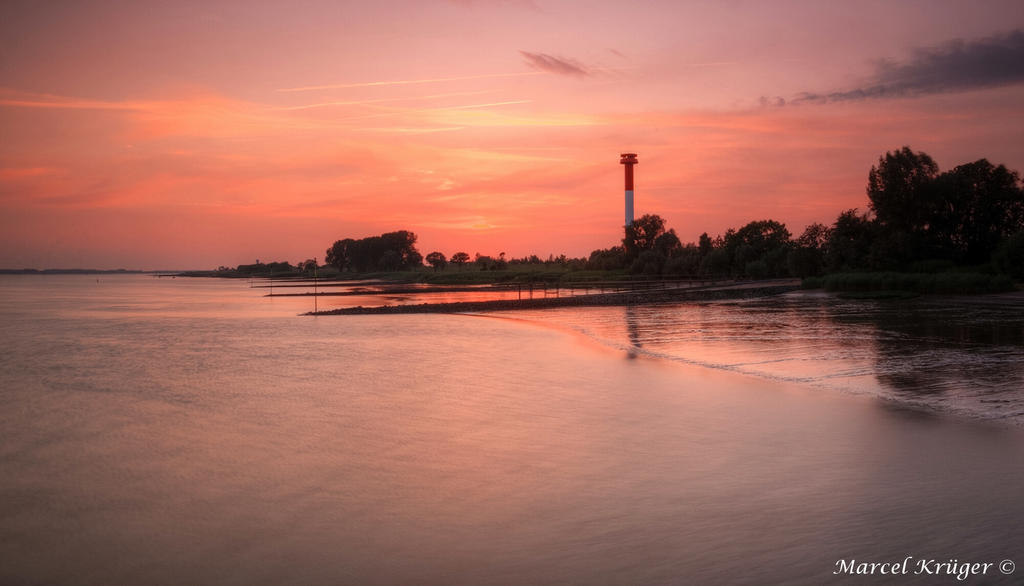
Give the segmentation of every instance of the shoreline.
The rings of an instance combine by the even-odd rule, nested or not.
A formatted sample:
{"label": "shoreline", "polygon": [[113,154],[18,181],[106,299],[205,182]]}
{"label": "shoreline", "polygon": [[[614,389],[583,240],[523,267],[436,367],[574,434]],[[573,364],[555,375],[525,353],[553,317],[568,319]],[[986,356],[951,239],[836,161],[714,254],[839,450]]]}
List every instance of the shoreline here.
{"label": "shoreline", "polygon": [[413,305],[390,305],[374,307],[350,307],[300,314],[306,316],[390,314],[455,313],[490,311],[543,309],[564,307],[641,305],[655,303],[744,299],[777,295],[799,290],[800,284],[776,284],[772,285],[706,289],[675,289],[594,294],[567,297],[434,303],[425,303]]}

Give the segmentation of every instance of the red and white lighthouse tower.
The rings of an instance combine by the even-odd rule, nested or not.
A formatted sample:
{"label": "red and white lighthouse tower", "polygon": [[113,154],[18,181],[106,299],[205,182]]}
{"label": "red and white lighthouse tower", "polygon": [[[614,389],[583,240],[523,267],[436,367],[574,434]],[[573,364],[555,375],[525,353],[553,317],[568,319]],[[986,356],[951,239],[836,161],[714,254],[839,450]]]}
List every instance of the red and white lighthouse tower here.
{"label": "red and white lighthouse tower", "polygon": [[634,195],[633,172],[633,166],[638,163],[636,153],[621,153],[620,164],[625,165],[625,226],[632,226],[634,219]]}

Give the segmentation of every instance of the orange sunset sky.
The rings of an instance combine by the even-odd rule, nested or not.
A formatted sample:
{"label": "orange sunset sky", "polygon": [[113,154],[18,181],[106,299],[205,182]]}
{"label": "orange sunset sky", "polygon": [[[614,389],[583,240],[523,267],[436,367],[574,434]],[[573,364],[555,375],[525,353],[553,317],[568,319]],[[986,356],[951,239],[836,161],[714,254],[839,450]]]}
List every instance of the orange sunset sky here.
{"label": "orange sunset sky", "polygon": [[945,169],[983,157],[1024,171],[1024,1],[609,1],[483,0],[226,2],[64,1],[4,0],[0,19],[0,267],[185,269],[320,257],[334,240],[408,228],[418,234],[420,252],[579,256],[618,243],[623,220],[621,152],[637,152],[636,212],[661,214],[686,242],[758,219],[777,219],[797,234],[810,222],[831,223],[842,209],[866,206],[866,174],[881,153],[906,145],[927,152]]}

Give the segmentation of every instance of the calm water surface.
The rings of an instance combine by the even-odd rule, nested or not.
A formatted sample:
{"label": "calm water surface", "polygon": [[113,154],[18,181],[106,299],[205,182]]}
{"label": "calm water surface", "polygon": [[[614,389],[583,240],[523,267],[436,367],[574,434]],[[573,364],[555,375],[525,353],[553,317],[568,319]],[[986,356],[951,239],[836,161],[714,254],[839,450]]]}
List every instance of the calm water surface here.
{"label": "calm water surface", "polygon": [[[112,584],[662,583],[666,584],[863,583],[872,579],[832,576],[837,559],[885,561],[907,557],[1023,564],[1024,437],[1020,429],[1021,313],[997,306],[931,301],[904,306],[792,298],[734,304],[581,309],[479,316],[444,315],[297,317],[312,302],[304,298],[263,298],[240,282],[118,276],[0,276],[0,364],[4,379],[0,392],[0,583]],[[960,583],[953,577],[909,576],[891,583]],[[965,583],[1015,583],[994,571]]]}
{"label": "calm water surface", "polygon": [[866,301],[844,300],[823,294],[801,292],[777,297],[733,302],[601,308],[506,313],[511,317],[562,325],[631,355],[656,357],[707,368],[737,372],[764,379],[798,383],[819,389],[877,397],[901,406],[982,419],[1000,420],[1018,426],[1024,424],[1024,298],[995,301],[997,297],[930,298],[896,301]]}

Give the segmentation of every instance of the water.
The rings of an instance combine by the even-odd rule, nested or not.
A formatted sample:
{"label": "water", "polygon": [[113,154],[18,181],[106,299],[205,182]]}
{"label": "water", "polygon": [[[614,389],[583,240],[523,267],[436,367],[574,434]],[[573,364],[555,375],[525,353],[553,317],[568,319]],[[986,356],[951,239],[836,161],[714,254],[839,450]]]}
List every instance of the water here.
{"label": "water", "polygon": [[1022,425],[1024,421],[1024,298],[930,298],[896,301],[841,300],[824,294],[800,292],[771,298],[696,304],[672,304],[506,313],[517,318],[565,326],[629,354],[648,356],[714,369],[736,372],[767,380],[793,382],[825,391],[869,395],[906,407]]}
{"label": "water", "polygon": [[[898,394],[900,354],[877,339],[933,327],[894,326],[885,305],[833,306],[824,301],[790,299],[740,304],[589,309],[486,317],[440,315],[297,317],[311,300],[261,297],[238,282],[144,277],[0,277],[0,366],[5,379],[0,394],[0,583],[110,584],[565,583],[833,583],[836,560],[885,561],[907,557],[986,562],[1020,559],[1024,438],[1009,416],[992,423],[979,416],[841,390],[875,378],[877,391]],[[988,372],[1012,365],[1021,348],[1011,324],[985,340],[966,334],[947,347],[988,363]],[[945,393],[970,395],[975,376],[924,366]],[[987,376],[1012,411],[1015,368]],[[937,325],[933,336],[911,345],[922,356],[948,338]],[[909,575],[898,583],[955,583],[956,579]],[[974,327],[999,308],[979,305]],[[998,583],[1003,576],[992,571],[970,583]],[[934,310],[959,315],[957,305],[938,302]],[[848,337],[826,349],[830,330]]]}

